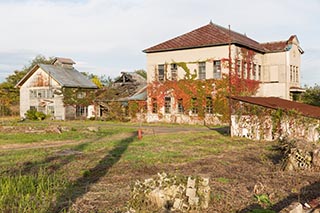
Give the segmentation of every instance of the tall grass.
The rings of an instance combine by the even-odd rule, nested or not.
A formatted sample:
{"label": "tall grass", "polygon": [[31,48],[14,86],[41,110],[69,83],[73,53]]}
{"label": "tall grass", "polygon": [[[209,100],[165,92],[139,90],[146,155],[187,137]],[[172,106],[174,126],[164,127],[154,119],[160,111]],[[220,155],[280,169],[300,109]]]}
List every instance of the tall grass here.
{"label": "tall grass", "polygon": [[15,175],[2,175],[0,178],[0,212],[50,212],[49,208],[54,204],[55,200],[59,194],[59,191],[63,191],[64,188],[67,187],[67,182],[55,174],[48,174],[41,168],[37,174],[29,175],[31,174],[25,175],[21,174]]}

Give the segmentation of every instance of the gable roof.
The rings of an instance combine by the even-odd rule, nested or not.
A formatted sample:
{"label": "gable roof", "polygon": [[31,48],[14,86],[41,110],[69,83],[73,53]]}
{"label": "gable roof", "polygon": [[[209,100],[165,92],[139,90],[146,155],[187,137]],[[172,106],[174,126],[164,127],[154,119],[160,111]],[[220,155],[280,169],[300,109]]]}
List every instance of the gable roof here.
{"label": "gable roof", "polygon": [[299,112],[303,115],[307,117],[310,117],[320,119],[320,107],[310,105],[302,103],[287,100],[275,97],[247,97],[233,96],[235,97],[230,97],[234,100],[236,100],[248,103],[265,107],[273,109],[282,109],[287,111],[292,110],[298,111]]}
{"label": "gable roof", "polygon": [[41,64],[37,64],[17,83],[16,87],[20,87],[40,68],[44,71],[60,84],[62,87],[81,88],[85,88],[96,89],[97,87],[95,84],[88,79],[82,74],[74,68],[67,68],[59,66],[53,65]]}
{"label": "gable roof", "polygon": [[265,52],[264,48],[256,41],[246,36],[218,25],[214,24],[210,22],[209,24],[187,33],[177,37],[154,46],[143,50],[143,52],[148,53],[165,51],[186,49],[204,47],[208,47],[222,45],[226,45],[230,42],[233,44],[237,44],[243,46],[245,46],[260,52]]}

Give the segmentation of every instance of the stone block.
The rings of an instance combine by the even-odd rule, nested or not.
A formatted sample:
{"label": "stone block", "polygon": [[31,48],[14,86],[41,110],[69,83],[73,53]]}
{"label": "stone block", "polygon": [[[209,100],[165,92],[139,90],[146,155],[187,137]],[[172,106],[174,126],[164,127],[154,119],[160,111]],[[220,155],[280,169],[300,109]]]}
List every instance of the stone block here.
{"label": "stone block", "polygon": [[189,196],[187,197],[192,198],[196,196],[196,189],[191,188],[187,188],[186,192],[186,196]]}
{"label": "stone block", "polygon": [[304,213],[303,207],[301,203],[297,202],[292,203],[291,205],[284,209],[279,212],[281,213]]}
{"label": "stone block", "polygon": [[191,177],[188,177],[187,186],[187,188],[195,188],[196,180]]}

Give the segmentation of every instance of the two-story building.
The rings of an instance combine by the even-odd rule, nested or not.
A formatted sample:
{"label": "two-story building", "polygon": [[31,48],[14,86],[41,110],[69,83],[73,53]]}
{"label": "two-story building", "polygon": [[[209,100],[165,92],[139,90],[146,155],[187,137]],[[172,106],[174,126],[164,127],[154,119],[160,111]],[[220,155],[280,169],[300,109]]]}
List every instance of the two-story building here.
{"label": "two-story building", "polygon": [[[156,82],[178,81],[186,78],[186,70],[188,70],[195,80],[219,79],[223,78],[223,74],[227,75],[231,73],[243,79],[251,79],[259,82],[259,88],[255,96],[272,96],[287,99],[293,99],[296,93],[300,93],[304,90],[300,86],[301,56],[304,53],[300,46],[298,38],[294,35],[290,36],[288,40],[264,43],[260,43],[244,35],[210,22],[209,24],[177,37],[143,50],[146,54],[147,60],[147,80],[148,84],[152,84]],[[171,115],[179,112],[179,105],[176,100],[170,99],[176,103],[166,103],[173,109],[169,111]],[[150,120],[160,120],[153,115],[156,113],[152,108],[152,101],[149,97],[148,102]],[[164,116],[166,113],[166,106],[159,110]],[[231,61],[231,70],[229,73],[229,61]]]}
{"label": "two-story building", "polygon": [[[54,119],[60,120],[82,118],[87,118],[95,116],[95,111],[93,103],[86,101],[87,96],[91,94],[97,89],[97,86],[72,66],[76,63],[72,60],[67,58],[55,58],[51,64],[37,64],[17,83],[16,87],[20,89],[20,115],[23,119],[27,111],[32,109],[49,115]],[[78,103],[75,99],[79,100]]]}

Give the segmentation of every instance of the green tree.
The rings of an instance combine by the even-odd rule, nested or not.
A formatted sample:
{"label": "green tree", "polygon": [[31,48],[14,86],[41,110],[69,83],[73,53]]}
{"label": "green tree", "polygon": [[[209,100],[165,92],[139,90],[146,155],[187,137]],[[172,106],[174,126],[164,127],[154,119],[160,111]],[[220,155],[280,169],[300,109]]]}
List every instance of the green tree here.
{"label": "green tree", "polygon": [[5,116],[14,114],[18,114],[19,108],[18,110],[19,100],[19,89],[14,87],[35,65],[40,63],[47,64],[51,64],[54,58],[47,58],[41,55],[37,55],[33,60],[29,61],[29,64],[24,66],[21,70],[16,70],[12,73],[14,74],[9,75],[3,83],[0,83],[0,116]]}
{"label": "green tree", "polygon": [[141,69],[137,70],[134,72],[138,74],[141,76],[145,79],[147,79],[147,72],[145,70]]}
{"label": "green tree", "polygon": [[318,106],[320,106],[320,85],[316,84],[312,87],[306,87],[306,92],[302,94],[301,98],[302,102],[306,103],[307,104]]}

